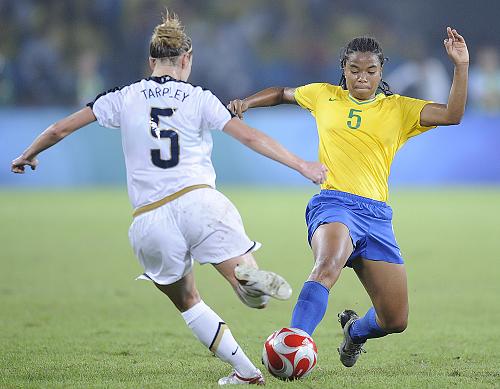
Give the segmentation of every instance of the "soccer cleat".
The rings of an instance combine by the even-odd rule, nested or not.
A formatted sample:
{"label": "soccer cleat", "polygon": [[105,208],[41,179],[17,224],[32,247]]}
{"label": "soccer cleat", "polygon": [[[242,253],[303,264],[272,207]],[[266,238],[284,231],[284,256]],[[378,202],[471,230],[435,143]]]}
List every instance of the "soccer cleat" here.
{"label": "soccer cleat", "polygon": [[240,281],[246,281],[242,286],[243,288],[252,293],[259,293],[281,300],[285,300],[289,299],[292,293],[291,287],[287,281],[278,274],[243,265],[240,265],[235,267],[234,273],[236,278]]}
{"label": "soccer cleat", "polygon": [[343,331],[344,335],[344,339],[341,344],[338,350],[340,356],[340,360],[345,367],[351,367],[355,364],[361,353],[366,351],[362,348],[365,342],[358,344],[354,343],[349,334],[349,329],[353,322],[359,319],[359,317],[355,311],[351,310],[345,310],[338,314],[339,320],[341,324]]}
{"label": "soccer cleat", "polygon": [[261,385],[265,385],[265,381],[261,371],[257,369],[257,375],[250,378],[246,378],[239,376],[234,370],[229,376],[219,379],[218,383],[220,386],[227,385],[243,385],[248,384]]}
{"label": "soccer cleat", "polygon": [[244,304],[251,308],[261,309],[266,307],[270,297],[264,294],[261,291],[239,284],[238,283],[236,291],[237,295]]}

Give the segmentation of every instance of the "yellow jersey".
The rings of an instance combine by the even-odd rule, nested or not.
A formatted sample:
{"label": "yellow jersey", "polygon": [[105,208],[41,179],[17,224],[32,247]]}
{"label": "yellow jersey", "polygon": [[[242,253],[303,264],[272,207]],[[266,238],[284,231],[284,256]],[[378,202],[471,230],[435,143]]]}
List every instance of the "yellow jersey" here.
{"label": "yellow jersey", "polygon": [[321,189],[337,190],[385,202],[388,198],[388,180],[391,164],[396,153],[408,139],[432,128],[420,126],[420,114],[424,106],[431,102],[397,95],[386,96],[382,93],[377,94],[373,99],[364,101],[357,100],[339,86],[323,83],[315,83],[295,88],[295,98],[300,106],[310,111],[316,120],[319,138],[319,159],[329,170],[326,181],[321,185]]}

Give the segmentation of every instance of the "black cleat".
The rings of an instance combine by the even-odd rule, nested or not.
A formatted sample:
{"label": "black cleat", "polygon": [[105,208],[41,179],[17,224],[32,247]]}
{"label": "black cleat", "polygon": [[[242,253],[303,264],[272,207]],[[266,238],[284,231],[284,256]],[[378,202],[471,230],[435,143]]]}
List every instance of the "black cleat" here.
{"label": "black cleat", "polygon": [[341,324],[343,331],[344,335],[344,339],[341,344],[338,350],[340,356],[340,360],[345,367],[352,367],[356,362],[362,352],[365,352],[362,347],[365,343],[358,344],[354,343],[351,338],[349,333],[349,329],[353,322],[359,319],[359,317],[355,311],[351,310],[345,310],[338,314],[338,319]]}

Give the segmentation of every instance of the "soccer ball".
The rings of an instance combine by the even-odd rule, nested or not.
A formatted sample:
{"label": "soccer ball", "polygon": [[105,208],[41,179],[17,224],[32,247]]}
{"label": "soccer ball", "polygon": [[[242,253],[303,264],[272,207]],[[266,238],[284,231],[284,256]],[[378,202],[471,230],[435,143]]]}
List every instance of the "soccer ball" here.
{"label": "soccer ball", "polygon": [[313,340],[305,331],[295,328],[283,328],[271,334],[264,343],[262,358],[262,362],[271,374],[276,377],[283,380],[293,380],[302,378],[310,374],[317,362],[317,347]]}

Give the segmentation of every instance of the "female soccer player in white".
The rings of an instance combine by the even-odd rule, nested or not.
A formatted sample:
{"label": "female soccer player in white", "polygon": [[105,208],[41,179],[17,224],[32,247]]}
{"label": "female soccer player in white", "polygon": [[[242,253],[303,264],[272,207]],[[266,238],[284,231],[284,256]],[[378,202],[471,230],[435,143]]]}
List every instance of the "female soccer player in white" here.
{"label": "female soccer player in white", "polygon": [[192,269],[193,259],[201,263],[211,263],[230,283],[242,301],[250,307],[264,308],[270,296],[280,299],[288,299],[292,291],[289,284],[277,274],[259,270],[251,252],[258,248],[259,244],[250,240],[245,233],[239,213],[230,201],[215,189],[215,173],[211,161],[212,139],[209,129],[221,129],[255,151],[294,169],[315,183],[321,183],[326,175],[326,168],[319,162],[306,162],[291,153],[269,137],[245,124],[237,118],[232,118],[230,113],[211,92],[186,82],[190,74],[193,54],[191,41],[176,15],[167,13],[162,23],[155,28],[150,43],[150,65],[153,75],[124,87],[111,90],[100,95],[85,108],[51,125],[12,164],[12,172],[23,173],[26,165],[35,170],[37,163],[36,156],[76,130],[96,120],[104,127],[120,128],[127,172],[128,193],[135,212],[129,235],[133,249],[144,269],[143,277],[152,280],[157,287],[170,298],[198,339],[220,358],[233,366],[235,372],[219,380],[219,384],[264,384],[264,378],[238,345],[223,320],[202,301],[196,288]]}
{"label": "female soccer player in white", "polygon": [[291,326],[302,329],[311,335],[325,314],[330,290],[336,283],[344,266],[353,267],[371,299],[373,305],[361,319],[352,309],[340,313],[339,318],[344,334],[344,339],[339,348],[340,360],[347,367],[352,367],[357,360],[367,339],[381,337],[406,330],[408,316],[408,296],[405,266],[392,229],[392,208],[386,204],[388,197],[388,179],[391,163],[396,153],[407,140],[436,126],[458,124],[463,116],[466,102],[469,56],[464,38],[455,30],[448,27],[444,47],[455,68],[453,81],[447,104],[440,104],[393,94],[382,79],[382,72],[385,59],[379,43],[371,37],[354,38],[344,49],[341,57],[342,77],[339,86],[326,83],[316,83],[294,88],[268,88],[244,99],[231,102],[229,107],[240,116],[249,108],[285,104],[297,104],[309,110],[315,117],[319,135],[319,158],[330,169],[320,192],[311,199],[306,210],[309,240],[315,261],[313,269],[300,294],[292,315]]}

